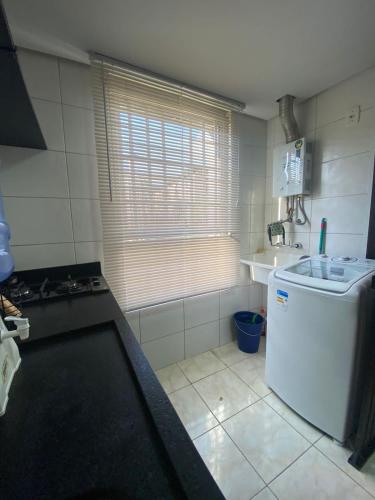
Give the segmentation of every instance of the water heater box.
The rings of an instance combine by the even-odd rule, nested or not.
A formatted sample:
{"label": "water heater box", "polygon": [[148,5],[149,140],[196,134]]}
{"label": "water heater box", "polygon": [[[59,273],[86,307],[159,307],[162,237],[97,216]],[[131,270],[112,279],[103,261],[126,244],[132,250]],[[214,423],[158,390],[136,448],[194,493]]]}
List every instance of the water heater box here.
{"label": "water heater box", "polygon": [[284,197],[304,194],[305,195],[311,194],[311,181],[312,159],[311,154],[312,144],[307,142],[305,138],[302,138],[287,144],[279,146],[274,149],[273,162],[273,197]]}

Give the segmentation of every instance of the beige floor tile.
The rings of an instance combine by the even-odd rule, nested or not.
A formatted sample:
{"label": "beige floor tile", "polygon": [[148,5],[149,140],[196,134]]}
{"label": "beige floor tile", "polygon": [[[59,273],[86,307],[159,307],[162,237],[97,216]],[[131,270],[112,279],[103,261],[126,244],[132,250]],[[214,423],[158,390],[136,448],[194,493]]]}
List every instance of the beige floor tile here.
{"label": "beige floor tile", "polygon": [[177,364],[174,364],[161,369],[155,372],[158,378],[166,393],[168,394],[186,386],[191,384]]}
{"label": "beige floor tile", "polygon": [[178,365],[182,370],[187,378],[192,382],[195,382],[209,375],[225,368],[225,366],[213,353],[209,351],[188,359],[186,359],[178,363]]}
{"label": "beige floor tile", "polygon": [[254,497],[253,498],[252,500],[277,500],[276,498],[270,489],[268,487],[264,489]]}
{"label": "beige floor tile", "polygon": [[219,347],[212,350],[218,358],[228,366],[230,366],[246,358],[250,355],[239,350],[236,342],[232,342]]}
{"label": "beige floor tile", "polygon": [[327,436],[324,436],[314,445],[320,450],[340,468],[350,476],[354,480],[362,486],[371,494],[375,497],[375,454],[372,455],[360,471],[356,469],[347,462],[348,459],[353,452],[348,449],[337,445],[332,439]]}
{"label": "beige floor tile", "polygon": [[217,420],[204,403],[192,386],[188,386],[177,391],[169,395],[169,397],[178,415],[190,436],[193,439],[213,428],[218,424]]}
{"label": "beige floor tile", "polygon": [[298,433],[281,417],[270,407],[263,401],[261,400],[247,408],[223,423],[223,427],[247,458],[266,483],[270,482],[306,450],[311,444]]}
{"label": "beige floor tile", "polygon": [[251,389],[255,391],[261,398],[271,393],[271,389],[266,385],[265,380],[265,359],[261,356],[257,354],[253,354],[248,358],[241,361],[231,366],[231,370],[235,372],[243,381],[249,385]]}
{"label": "beige floor tile", "polygon": [[265,397],[264,401],[268,404],[289,423],[301,434],[309,441],[312,443],[316,442],[321,436],[322,438],[323,433],[313,426],[300,416],[284,403],[281,399],[276,396],[276,394],[272,393]]}
{"label": "beige floor tile", "polygon": [[301,457],[269,485],[271,489],[279,500],[343,500],[371,500],[372,497],[314,447],[312,447]]}
{"label": "beige floor tile", "polygon": [[193,441],[205,463],[218,485],[227,500],[247,500],[253,496],[262,489],[266,485],[264,483],[237,448],[221,426],[218,426]]}
{"label": "beige floor tile", "polygon": [[226,369],[209,376],[195,383],[194,386],[213,413],[219,421],[223,421],[256,401],[260,398],[241,380],[229,369]]}

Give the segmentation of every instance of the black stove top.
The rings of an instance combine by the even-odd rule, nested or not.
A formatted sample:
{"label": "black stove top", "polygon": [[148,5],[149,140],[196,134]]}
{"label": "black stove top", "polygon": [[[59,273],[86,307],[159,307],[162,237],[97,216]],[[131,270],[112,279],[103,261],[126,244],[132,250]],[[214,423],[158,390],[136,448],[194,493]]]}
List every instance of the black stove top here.
{"label": "black stove top", "polygon": [[[15,305],[23,305],[62,298],[66,298],[88,294],[94,294],[106,292],[109,288],[104,278],[101,274],[77,274],[76,270],[83,271],[95,271],[98,269],[86,269],[81,266],[75,269],[71,267],[68,269],[61,268],[52,268],[50,273],[45,271],[38,274],[37,270],[15,273],[4,283],[1,284],[1,293],[11,301]],[[58,273],[54,271],[58,269]]]}

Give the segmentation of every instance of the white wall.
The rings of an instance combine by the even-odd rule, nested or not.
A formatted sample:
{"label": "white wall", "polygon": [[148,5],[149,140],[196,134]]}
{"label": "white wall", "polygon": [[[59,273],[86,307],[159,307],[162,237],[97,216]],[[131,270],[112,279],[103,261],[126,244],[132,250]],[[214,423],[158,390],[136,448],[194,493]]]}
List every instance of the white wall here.
{"label": "white wall", "polygon": [[25,81],[48,147],[47,151],[0,146],[0,186],[3,194],[6,216],[12,231],[11,244],[17,270],[80,263],[101,259],[101,229],[92,102],[91,95],[89,66],[30,51],[19,51],[20,62]]}
{"label": "white wall", "polygon": [[[312,140],[314,144],[313,161],[313,195],[306,199],[306,210],[311,222],[305,226],[287,225],[288,232],[287,236],[294,242],[299,241],[303,243],[302,253],[318,254],[320,223],[322,216],[328,219],[327,230],[326,252],[331,255],[342,255],[365,256],[367,236],[375,145],[375,68],[372,68],[310,99],[296,109],[296,115],[301,134]],[[272,199],[272,147],[286,141],[277,117],[267,122],[267,159],[266,210],[265,219],[267,223],[277,219],[278,199]],[[357,125],[347,126],[346,115],[354,105],[361,105],[361,118]],[[265,234],[265,245],[269,243]]]}

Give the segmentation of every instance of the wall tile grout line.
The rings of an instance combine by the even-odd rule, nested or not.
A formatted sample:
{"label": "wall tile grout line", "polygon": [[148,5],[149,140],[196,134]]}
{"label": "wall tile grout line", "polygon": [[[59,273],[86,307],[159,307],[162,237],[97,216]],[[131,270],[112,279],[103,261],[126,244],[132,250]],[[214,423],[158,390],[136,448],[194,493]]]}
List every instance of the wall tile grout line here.
{"label": "wall tile grout line", "polygon": [[182,312],[183,316],[184,332],[184,343],[183,341],[184,349],[184,359],[186,359],[186,326],[185,309],[185,300],[182,300]]}
{"label": "wall tile grout line", "polygon": [[[64,149],[60,149],[48,148],[48,149],[44,151],[59,153],[64,153],[72,155],[84,156],[86,157],[87,156],[93,158],[97,158],[96,154],[85,153],[75,152]],[[14,146],[0,145],[0,151],[2,147],[3,148],[10,148],[14,149],[18,148]],[[34,150],[33,148],[21,148],[23,149],[35,151]]]}
{"label": "wall tile grout line", "polygon": [[[75,105],[73,104],[66,103],[61,100],[62,101],[57,101],[49,99],[38,97],[36,97],[31,95],[29,96],[33,99],[32,100],[45,102],[50,103],[58,104],[62,106],[67,106],[69,107],[81,109],[89,111],[94,112],[94,109],[89,107]],[[60,67],[60,63],[61,59],[57,57],[58,61],[59,82],[60,86],[60,94],[61,92],[61,86]]]}
{"label": "wall tile grout line", "polygon": [[[315,116],[315,130],[319,130],[326,127],[346,120],[346,116],[341,116],[341,117],[334,120],[323,123],[318,126],[317,120],[318,118],[318,114],[316,111]],[[370,106],[365,106],[362,108],[361,106],[361,114],[365,112],[370,111],[374,108],[375,108],[375,105],[368,105]],[[316,99],[316,109],[318,106],[318,99]],[[318,98],[321,93],[314,97]]]}
{"label": "wall tile grout line", "polygon": [[[69,172],[66,153],[66,140],[65,123],[64,116],[62,110],[62,103],[61,108],[62,126],[64,142],[65,154],[65,158],[66,170],[68,181],[69,204],[70,210],[70,216],[72,232],[72,236],[74,244],[73,243],[73,248],[75,263],[77,263],[77,255],[75,241],[75,236],[73,216],[72,204],[70,196],[70,191],[71,189],[69,176]],[[61,62],[59,58],[57,60],[59,81],[60,95],[61,97]]]}
{"label": "wall tile grout line", "polygon": [[[269,394],[268,395],[263,397],[262,399],[267,406],[273,410],[278,415],[291,427],[302,437],[311,445],[314,445],[314,443],[313,443],[309,440],[295,427],[280,413],[269,404],[265,399]],[[276,394],[272,392],[271,392],[271,394]],[[321,435],[320,437],[317,439],[320,439]]]}
{"label": "wall tile grout line", "polygon": [[[236,448],[240,453],[246,461],[248,463],[265,485],[266,488],[268,486],[260,474],[256,469],[255,467],[249,460],[238,446],[233,440],[232,438],[227,432],[224,427],[221,426],[226,435],[227,435]],[[262,490],[260,490],[256,493],[257,495],[260,491],[263,491],[264,487]]]}
{"label": "wall tile grout line", "polygon": [[284,469],[274,477],[271,481],[267,483],[267,485],[271,490],[274,495],[275,495],[270,485],[280,476],[285,472],[295,463],[312,448],[313,448],[313,446],[310,442],[310,446],[305,450],[295,459]]}

